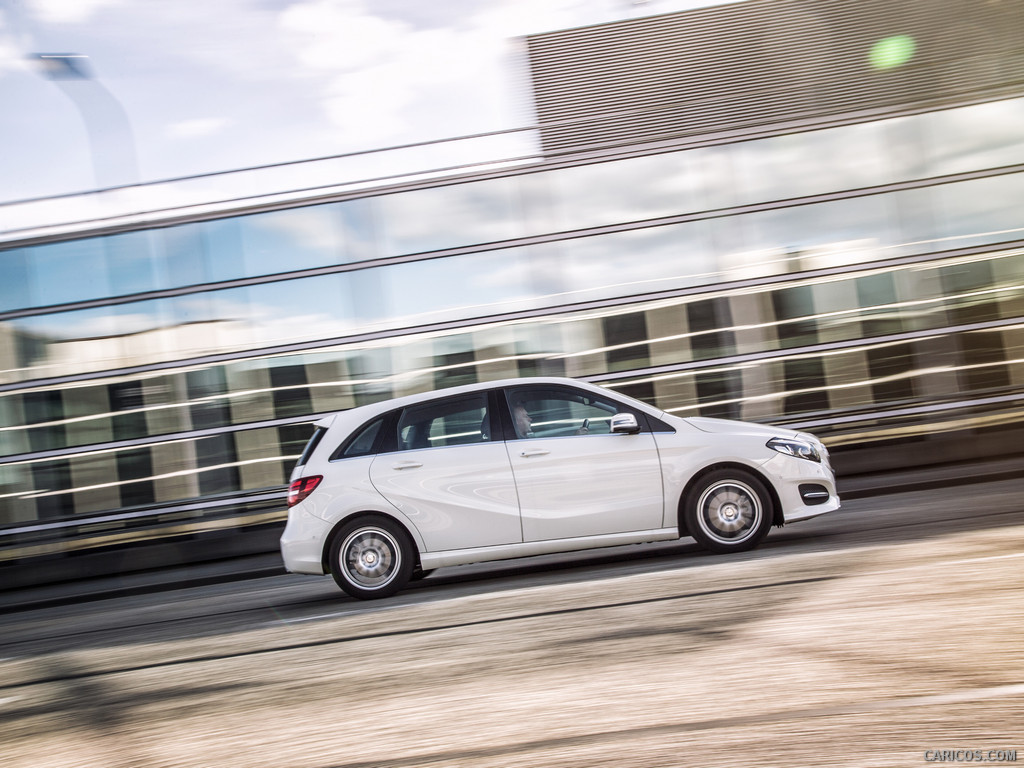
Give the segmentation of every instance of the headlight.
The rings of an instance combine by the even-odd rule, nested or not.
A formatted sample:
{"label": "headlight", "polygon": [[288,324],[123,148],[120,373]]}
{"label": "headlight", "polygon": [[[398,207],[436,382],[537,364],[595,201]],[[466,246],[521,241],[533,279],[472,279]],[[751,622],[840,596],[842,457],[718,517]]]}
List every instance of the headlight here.
{"label": "headlight", "polygon": [[767,442],[767,447],[779,452],[796,457],[819,463],[821,462],[821,457],[819,452],[815,446],[808,442],[796,439],[778,437],[780,438],[773,438]]}

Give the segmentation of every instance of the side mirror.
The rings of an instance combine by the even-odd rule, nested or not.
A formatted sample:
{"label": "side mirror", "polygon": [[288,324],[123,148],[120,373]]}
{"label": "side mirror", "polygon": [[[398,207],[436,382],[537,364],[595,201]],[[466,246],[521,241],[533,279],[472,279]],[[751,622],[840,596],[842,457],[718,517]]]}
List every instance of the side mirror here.
{"label": "side mirror", "polygon": [[640,432],[640,428],[636,416],[631,413],[617,413],[611,417],[610,424],[610,429],[612,433],[632,434],[636,434]]}

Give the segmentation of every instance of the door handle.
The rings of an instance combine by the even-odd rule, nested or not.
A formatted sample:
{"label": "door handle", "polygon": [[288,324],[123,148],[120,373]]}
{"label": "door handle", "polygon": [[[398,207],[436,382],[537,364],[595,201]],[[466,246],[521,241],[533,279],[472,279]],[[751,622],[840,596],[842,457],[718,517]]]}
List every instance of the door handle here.
{"label": "door handle", "polygon": [[404,461],[393,464],[393,469],[398,470],[409,469],[414,468],[418,468],[422,467],[422,463],[413,461]]}
{"label": "door handle", "polygon": [[548,450],[540,449],[535,449],[531,450],[527,450],[521,451],[520,455],[523,457],[528,457],[548,455],[550,453]]}

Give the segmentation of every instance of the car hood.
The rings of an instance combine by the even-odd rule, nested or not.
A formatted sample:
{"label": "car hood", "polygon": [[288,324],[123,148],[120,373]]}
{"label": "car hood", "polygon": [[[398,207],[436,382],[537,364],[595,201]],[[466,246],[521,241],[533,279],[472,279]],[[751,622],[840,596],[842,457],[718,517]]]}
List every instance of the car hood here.
{"label": "car hood", "polygon": [[766,440],[772,437],[807,438],[795,431],[779,427],[748,422],[731,420],[700,417],[691,417],[683,419],[689,424],[695,428],[706,433],[763,436]]}

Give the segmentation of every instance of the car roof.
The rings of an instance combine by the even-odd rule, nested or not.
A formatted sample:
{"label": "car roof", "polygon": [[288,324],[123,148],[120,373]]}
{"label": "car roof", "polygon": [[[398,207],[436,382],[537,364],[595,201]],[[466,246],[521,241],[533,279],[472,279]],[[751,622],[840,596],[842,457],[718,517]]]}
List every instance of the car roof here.
{"label": "car roof", "polygon": [[569,386],[590,391],[596,394],[607,394],[621,398],[625,397],[634,404],[651,414],[656,416],[661,414],[661,410],[652,407],[616,392],[612,392],[591,383],[564,377],[521,377],[475,383],[440,389],[384,400],[338,412],[315,422],[316,426],[326,428],[333,426],[349,429],[378,415],[399,408],[444,397],[448,397],[519,385],[556,385]]}

